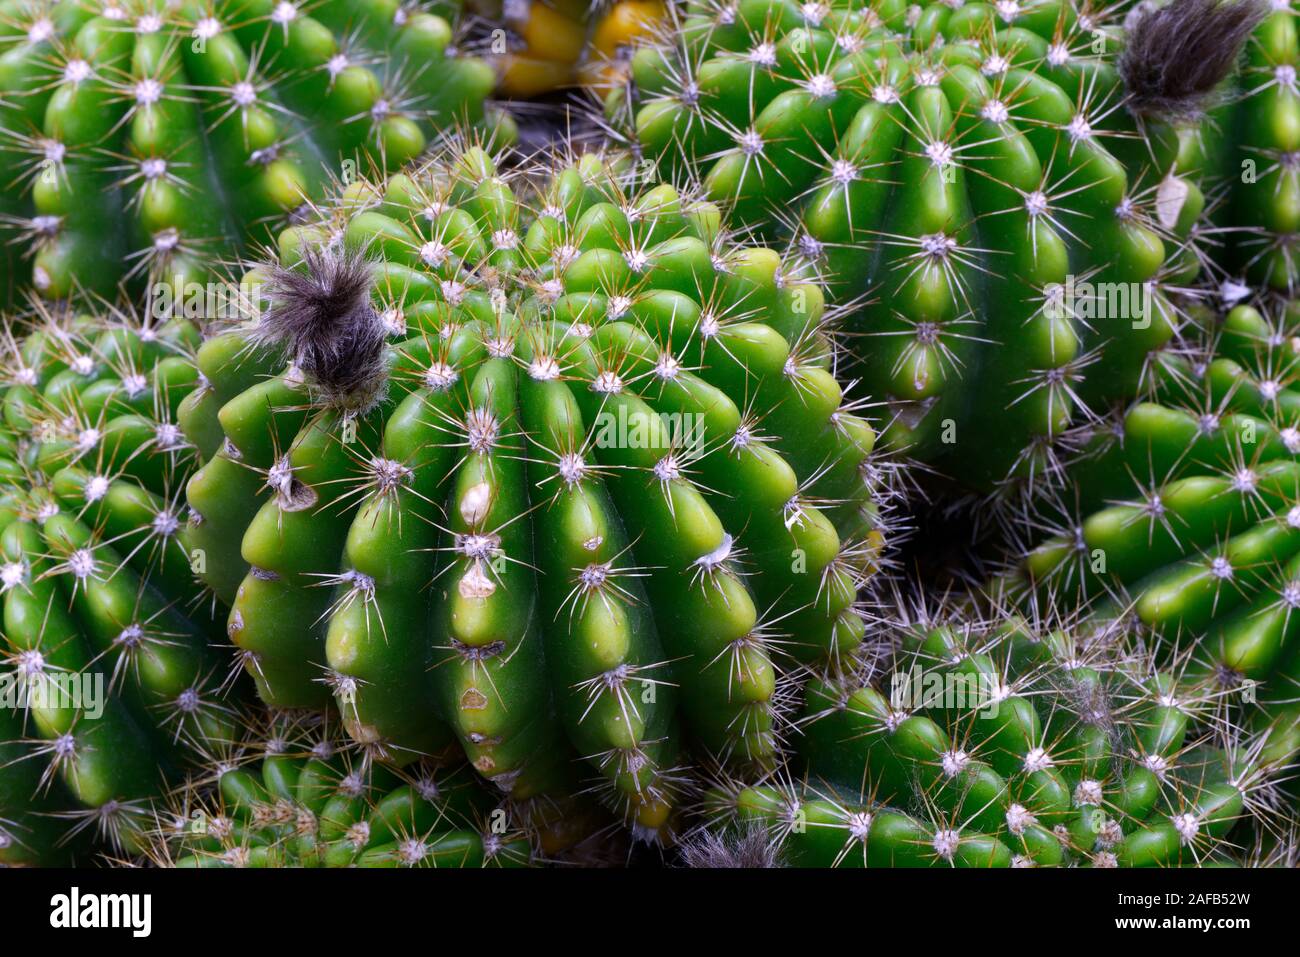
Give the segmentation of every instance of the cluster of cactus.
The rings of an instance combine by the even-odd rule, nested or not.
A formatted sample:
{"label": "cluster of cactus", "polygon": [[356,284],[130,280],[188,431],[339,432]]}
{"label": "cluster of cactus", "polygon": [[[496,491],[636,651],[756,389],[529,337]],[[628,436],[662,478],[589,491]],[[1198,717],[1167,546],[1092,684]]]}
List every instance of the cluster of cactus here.
{"label": "cluster of cactus", "polygon": [[1288,759],[1271,741],[1223,733],[1215,721],[1215,690],[1136,653],[1117,631],[1073,622],[1034,627],[1004,609],[990,624],[961,615],[935,622],[923,618],[900,628],[888,682],[874,683],[866,676],[812,683],[800,721],[802,774],[746,783],[724,780],[705,795],[706,835],[687,839],[687,860],[724,865],[740,849],[770,866],[997,867],[1063,866],[1134,867],[1230,864],[1256,818],[1269,826]]}
{"label": "cluster of cactus", "polygon": [[184,400],[178,418],[207,463],[189,480],[186,546],[216,594],[230,605],[229,634],[266,702],[279,707],[324,707],[334,695],[350,735],[398,763],[460,746],[477,771],[517,800],[569,791],[592,774],[647,835],[670,826],[683,739],[745,766],[775,763],[783,711],[802,662],[829,665],[851,658],[866,630],[857,592],[879,559],[889,467],[873,462],[874,433],[835,380],[820,288],[787,280],[775,251],[728,242],[713,205],[641,177],[639,166],[594,154],[555,164],[535,188],[502,172],[484,149],[466,145],[418,170],[351,188],[326,221],[284,231],[278,266],[255,268],[242,282],[267,302],[256,320],[207,339],[197,356],[204,383]]}
{"label": "cluster of cactus", "polygon": [[[0,693],[0,783],[0,865],[120,860],[176,867],[479,867],[622,859],[628,839],[657,843],[689,866],[1214,866],[1295,863],[1300,718],[1300,326],[1291,259],[1295,25],[1287,2],[1176,0],[1102,8],[1083,1],[715,0],[469,4],[342,0],[0,0],[1,218],[11,226],[0,364]],[[918,487],[967,503],[998,492],[997,552],[958,598],[896,575]],[[576,82],[603,94],[600,123],[632,145],[524,156],[486,96],[545,94]],[[1224,276],[1259,285],[1260,296],[1218,318],[1196,302],[1249,296]],[[1258,153],[1268,172],[1244,193],[1234,169]]]}
{"label": "cluster of cactus", "polygon": [[[791,0],[695,1],[672,29],[672,39],[636,52],[628,87],[611,95],[606,107],[611,124],[666,168],[698,171],[707,195],[767,237],[785,242],[841,297],[864,296],[845,322],[868,391],[891,404],[886,438],[917,456],[949,467],[976,489],[1053,474],[1056,442],[1081,415],[1134,395],[1143,385],[1148,353],[1169,341],[1181,319],[1163,290],[1191,281],[1200,270],[1202,254],[1190,241],[1205,202],[1195,178],[1176,176],[1182,118],[1232,63],[1223,55],[1188,89],[1175,56],[1193,56],[1239,20],[1231,3],[1215,7],[1221,16],[1189,24],[1183,12],[1158,30],[1123,32],[1118,10],[1046,0],[1023,3],[796,3]],[[1193,31],[1172,53],[1156,42],[1169,31]],[[1143,292],[1115,303],[1108,286]]]}
{"label": "cluster of cactus", "polygon": [[393,169],[416,156],[450,123],[491,125],[510,137],[509,120],[484,112],[496,76],[484,61],[453,54],[448,20],[392,0],[336,0],[306,5],[287,0],[8,0],[0,8],[0,161],[7,173],[0,191],[0,213],[19,238],[21,257],[6,270],[54,300],[79,290],[109,293],[125,278],[184,284],[207,281],[215,263],[237,256],[247,243],[266,240],[334,182],[371,165]]}
{"label": "cluster of cactus", "polygon": [[625,74],[632,47],[641,39],[652,35],[667,13],[663,0],[613,0],[607,3],[588,0],[506,0],[488,5],[499,9],[486,11],[490,24],[501,20],[510,34],[503,51],[489,45],[490,59],[499,72],[499,92],[513,97],[534,97],[577,85],[605,91],[619,83]]}
{"label": "cluster of cactus", "polygon": [[155,325],[109,310],[53,314],[42,309],[6,327],[0,471],[5,481],[0,501],[0,601],[3,609],[4,761],[0,763],[0,853],[40,855],[55,849],[23,837],[31,828],[42,835],[51,821],[31,817],[55,809],[72,821],[74,831],[93,827],[114,848],[136,845],[142,818],[166,776],[178,772],[195,756],[231,740],[237,728],[231,694],[229,657],[217,648],[222,632],[181,548],[184,485],[195,456],[174,421],[180,401],[198,383],[192,355],[199,333],[183,319]]}
{"label": "cluster of cactus", "polygon": [[341,741],[317,715],[273,717],[271,724],[190,777],[185,785],[175,790],[156,815],[147,856],[156,863],[176,867],[464,867],[528,865],[534,855],[529,833],[511,826],[507,808],[499,807],[464,766],[451,770],[413,765],[399,772],[373,763]]}

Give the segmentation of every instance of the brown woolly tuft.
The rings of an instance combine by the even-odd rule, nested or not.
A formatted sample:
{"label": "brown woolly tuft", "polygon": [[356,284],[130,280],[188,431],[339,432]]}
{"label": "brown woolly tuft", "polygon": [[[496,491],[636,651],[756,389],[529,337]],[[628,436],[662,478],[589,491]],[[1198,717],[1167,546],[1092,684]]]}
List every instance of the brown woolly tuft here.
{"label": "brown woolly tuft", "polygon": [[715,832],[705,828],[701,828],[683,837],[678,846],[682,865],[687,868],[697,869],[782,868],[779,849],[772,841],[770,835],[760,827],[751,827],[741,832]]}
{"label": "brown woolly tuft", "polygon": [[303,250],[303,270],[275,267],[267,286],[268,307],[255,334],[260,342],[281,346],[323,404],[348,409],[367,408],[383,394],[387,376],[386,347],[387,330],[371,301],[372,269],[362,253],[349,250]]}
{"label": "brown woolly tuft", "polygon": [[1260,0],[1174,0],[1163,7],[1146,0],[1131,12],[1126,21],[1127,44],[1117,64],[1128,92],[1128,106],[1134,113],[1160,116],[1171,119],[1189,119],[1203,113],[1216,89],[1231,72],[1246,40],[1267,14],[1267,6]]}

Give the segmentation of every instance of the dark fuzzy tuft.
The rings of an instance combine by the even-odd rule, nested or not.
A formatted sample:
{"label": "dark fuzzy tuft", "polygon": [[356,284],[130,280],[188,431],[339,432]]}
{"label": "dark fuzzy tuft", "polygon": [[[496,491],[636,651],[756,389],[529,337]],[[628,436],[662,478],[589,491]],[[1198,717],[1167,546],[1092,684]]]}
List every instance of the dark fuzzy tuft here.
{"label": "dark fuzzy tuft", "polygon": [[775,868],[782,867],[779,850],[773,843],[770,835],[760,827],[751,827],[741,832],[716,832],[703,828],[683,837],[678,846],[682,865],[688,868],[700,869]]}
{"label": "dark fuzzy tuft", "polygon": [[372,272],[370,264],[359,251],[304,250],[304,271],[275,267],[268,283],[269,308],[263,316],[257,334],[260,341],[281,346],[303,374],[318,399],[328,405],[351,409],[367,407],[383,394],[387,372],[385,354],[387,331],[371,300]]}
{"label": "dark fuzzy tuft", "polygon": [[1129,107],[1133,112],[1175,119],[1194,118],[1205,110],[1218,85],[1231,73],[1245,42],[1269,11],[1261,0],[1174,0],[1163,7],[1146,0],[1134,9],[1126,21],[1127,42],[1118,65],[1127,90]]}

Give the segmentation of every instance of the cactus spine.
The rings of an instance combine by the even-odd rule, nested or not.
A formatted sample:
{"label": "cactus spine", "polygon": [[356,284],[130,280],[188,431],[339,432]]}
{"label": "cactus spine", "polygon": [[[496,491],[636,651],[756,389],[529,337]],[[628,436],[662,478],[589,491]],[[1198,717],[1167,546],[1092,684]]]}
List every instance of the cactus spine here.
{"label": "cactus spine", "polygon": [[108,294],[122,278],[181,284],[211,279],[215,262],[233,258],[250,242],[264,241],[331,183],[371,164],[393,169],[420,153],[439,128],[454,123],[485,124],[484,99],[493,85],[493,70],[480,60],[453,55],[448,21],[389,0],[373,3],[333,0],[304,7],[287,0],[110,0],[93,6],[76,0],[6,0],[0,28],[0,160],[12,172],[0,194],[0,211],[19,234],[34,286],[49,298],[64,298],[79,289]]}
{"label": "cactus spine", "polygon": [[[845,322],[869,391],[893,407],[886,437],[914,454],[953,468],[967,484],[986,489],[1003,482],[1049,478],[1058,470],[1053,445],[1079,418],[1137,394],[1145,382],[1147,354],[1170,340],[1181,320],[1162,289],[1194,276],[1200,262],[1183,251],[1204,203],[1196,182],[1173,175],[1180,134],[1166,114],[1193,101],[1231,65],[1231,54],[1213,76],[1190,76],[1186,61],[1169,54],[1157,42],[1171,30],[1188,29],[1185,0],[1161,31],[1125,35],[1113,11],[1046,0],[1016,4],[794,3],[789,0],[742,0],[738,3],[693,2],[665,40],[634,55],[631,85],[606,103],[612,122],[666,168],[697,167],[708,195],[767,237],[784,241],[843,298],[863,295],[866,303]],[[1220,33],[1220,45],[1241,39]]]}
{"label": "cactus spine", "polygon": [[856,594],[882,543],[872,431],[836,382],[819,287],[786,279],[776,252],[728,243],[715,206],[638,178],[638,167],[593,155],[552,167],[539,190],[520,193],[483,150],[471,146],[416,173],[348,192],[332,219],[281,234],[281,264],[267,275],[270,304],[257,326],[210,338],[198,352],[206,385],[187,399],[180,418],[208,461],[190,482],[187,545],[207,553],[206,579],[231,606],[230,632],[266,701],[281,706],[321,706],[333,691],[350,733],[399,762],[461,746],[477,770],[518,799],[570,790],[583,757],[635,822],[652,833],[669,822],[683,737],[737,763],[771,764],[777,754],[791,672],[778,656],[830,666],[849,655],[865,633]]}
{"label": "cactus spine", "polygon": [[1077,624],[1033,625],[1003,610],[988,624],[963,615],[936,622],[903,623],[890,680],[879,684],[865,677],[812,683],[803,715],[803,777],[717,785],[704,798],[712,829],[735,833],[755,828],[766,840],[772,859],[788,866],[951,867],[1091,866],[1096,867],[1195,866],[1230,860],[1249,817],[1269,818],[1264,805],[1287,763],[1261,754],[1248,742],[1215,733],[1213,691],[1176,672],[1160,670],[1114,633]]}
{"label": "cactus spine", "polygon": [[[1300,37],[1297,33],[1295,8],[1288,0],[1259,3],[1255,29],[1246,47],[1240,72],[1210,113],[1210,121],[1196,126],[1188,134],[1182,165],[1201,174],[1211,185],[1215,208],[1216,239],[1224,246],[1218,263],[1220,275],[1287,296],[1294,294],[1300,281],[1300,264],[1295,238],[1300,230],[1300,95],[1295,75],[1300,63]],[[1241,291],[1229,287],[1229,294],[1239,299]]]}
{"label": "cactus spine", "polygon": [[[29,801],[65,800],[76,827],[95,827],[111,846],[127,849],[138,841],[142,816],[166,779],[199,755],[230,739],[236,727],[225,658],[212,643],[219,634],[177,536],[183,521],[180,498],[194,455],[174,421],[181,399],[198,381],[191,355],[198,333],[182,319],[158,325],[106,309],[52,313],[41,308],[8,326],[4,365],[3,508],[0,512],[0,587],[3,593],[3,649],[9,690],[19,692],[16,736],[5,735],[6,748],[17,749],[19,763],[41,769]],[[22,795],[6,791],[6,804]]]}
{"label": "cactus spine", "polygon": [[400,773],[375,764],[353,750],[315,716],[290,716],[273,716],[270,727],[223,756],[210,770],[195,775],[172,795],[169,806],[158,815],[154,840],[145,854],[156,863],[179,867],[453,867],[524,866],[533,858],[528,834],[509,826],[505,808],[497,808],[466,767],[452,770],[413,766]]}

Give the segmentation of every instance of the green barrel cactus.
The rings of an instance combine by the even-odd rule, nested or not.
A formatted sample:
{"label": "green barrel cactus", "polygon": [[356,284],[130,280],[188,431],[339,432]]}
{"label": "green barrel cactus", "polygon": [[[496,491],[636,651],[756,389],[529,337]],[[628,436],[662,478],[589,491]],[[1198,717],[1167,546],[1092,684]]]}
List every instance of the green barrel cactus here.
{"label": "green barrel cactus", "polygon": [[451,769],[413,765],[399,772],[371,762],[319,721],[277,717],[263,734],[247,741],[178,788],[157,815],[152,842],[144,855],[155,864],[178,867],[445,867],[526,866],[534,859],[530,834],[511,825],[507,809],[498,807],[467,766]]}
{"label": "green barrel cactus", "polygon": [[797,3],[791,0],[696,1],[663,41],[635,53],[631,84],[606,102],[609,123],[667,169],[689,168],[701,176],[706,194],[771,241],[786,242],[842,301],[862,301],[842,322],[868,391],[891,406],[885,438],[982,489],[1056,472],[1055,442],[1072,424],[1113,401],[1130,399],[1143,386],[1147,354],[1170,340],[1181,320],[1163,290],[1191,279],[1201,266],[1191,233],[1205,202],[1196,180],[1174,176],[1182,121],[1230,68],[1243,35],[1237,6],[1215,6],[1207,17],[1189,0],[1171,4],[1168,17],[1125,33],[1114,10],[1053,0],[1004,3]]}
{"label": "green barrel cactus", "polygon": [[259,319],[208,339],[197,353],[203,384],[181,404],[182,427],[208,461],[189,483],[185,543],[214,592],[230,606],[229,633],[266,702],[278,707],[321,707],[335,697],[350,735],[398,763],[462,748],[474,767],[517,800],[565,792],[591,776],[646,834],[669,823],[683,740],[738,764],[772,765],[801,663],[832,667],[851,658],[866,629],[857,592],[878,561],[888,514],[889,463],[873,460],[874,433],[835,378],[820,287],[788,278],[775,251],[727,242],[716,206],[641,177],[642,169],[615,156],[561,160],[518,180],[501,173],[485,151],[471,146],[412,173],[349,189],[328,221],[283,232],[278,265],[254,269],[243,281],[265,300]]}
{"label": "green barrel cactus", "polygon": [[1075,466],[1073,477],[1054,508],[1045,508],[1036,518],[1040,539],[1004,583],[1038,601],[1088,610],[1091,617],[1143,628],[1152,642],[1189,651],[1190,667],[1230,691],[1248,681],[1279,698],[1291,697],[1300,674],[1300,646],[1290,611],[1300,592],[1300,396],[1291,388],[1298,351],[1287,314],[1272,318],[1248,305],[1232,309],[1215,332],[1212,348],[1182,364],[1172,360],[1154,400],[1136,403],[1120,418],[1096,425]]}
{"label": "green barrel cactus", "polygon": [[1214,729],[1213,694],[1186,676],[1160,669],[1109,634],[1069,624],[1034,626],[1002,611],[989,624],[964,616],[903,624],[888,681],[850,680],[814,681],[801,719],[802,774],[746,783],[725,780],[705,793],[706,836],[686,839],[687,862],[717,863],[748,843],[766,847],[766,863],[802,867],[867,867],[1198,866],[1230,862],[1248,821],[1286,763],[1272,763],[1240,738],[1226,739]]}
{"label": "green barrel cactus", "polygon": [[1200,125],[1188,140],[1183,165],[1196,170],[1211,183],[1217,241],[1223,246],[1220,265],[1232,281],[1290,296],[1300,288],[1300,116],[1300,89],[1297,85],[1297,71],[1300,67],[1300,39],[1296,24],[1296,10],[1288,0],[1273,0],[1260,6],[1263,16],[1247,45],[1241,70],[1221,103],[1210,112],[1210,122]]}
{"label": "green barrel cactus", "polygon": [[1300,752],[1300,643],[1292,613],[1300,594],[1300,400],[1292,387],[1298,352],[1293,308],[1272,316],[1251,306],[1238,306],[1214,325],[1205,349],[1184,358],[1169,357],[1153,400],[1135,403],[1123,415],[1092,427],[1066,487],[1054,503],[1043,502],[1031,519],[1031,546],[991,588],[1008,602],[1023,608],[1071,609],[1097,629],[1123,634],[1207,690],[1225,717],[1258,737],[1258,755],[1271,766],[1295,762]]}
{"label": "green barrel cactus", "polygon": [[237,258],[248,243],[267,240],[335,182],[370,166],[393,169],[415,156],[447,125],[501,126],[500,135],[510,136],[508,120],[484,114],[495,73],[484,61],[455,54],[447,20],[395,0],[303,4],[288,0],[102,0],[6,0],[0,7],[0,162],[7,172],[0,190],[0,213],[15,232],[5,245],[22,253],[10,270],[16,283],[26,275],[41,295],[58,299],[80,289],[107,294],[123,279],[177,285],[207,281],[217,261]]}
{"label": "green barrel cactus", "polygon": [[199,334],[184,320],[155,325],[109,310],[54,316],[42,310],[33,316],[6,318],[0,459],[0,596],[6,715],[0,745],[15,760],[0,772],[0,820],[33,823],[31,815],[62,808],[69,828],[94,831],[111,848],[128,849],[135,844],[148,806],[167,780],[196,756],[229,740],[237,730],[228,656],[216,649],[223,632],[193,575],[178,536],[184,524],[183,489],[195,456],[174,420],[181,398],[198,383],[191,354]]}

